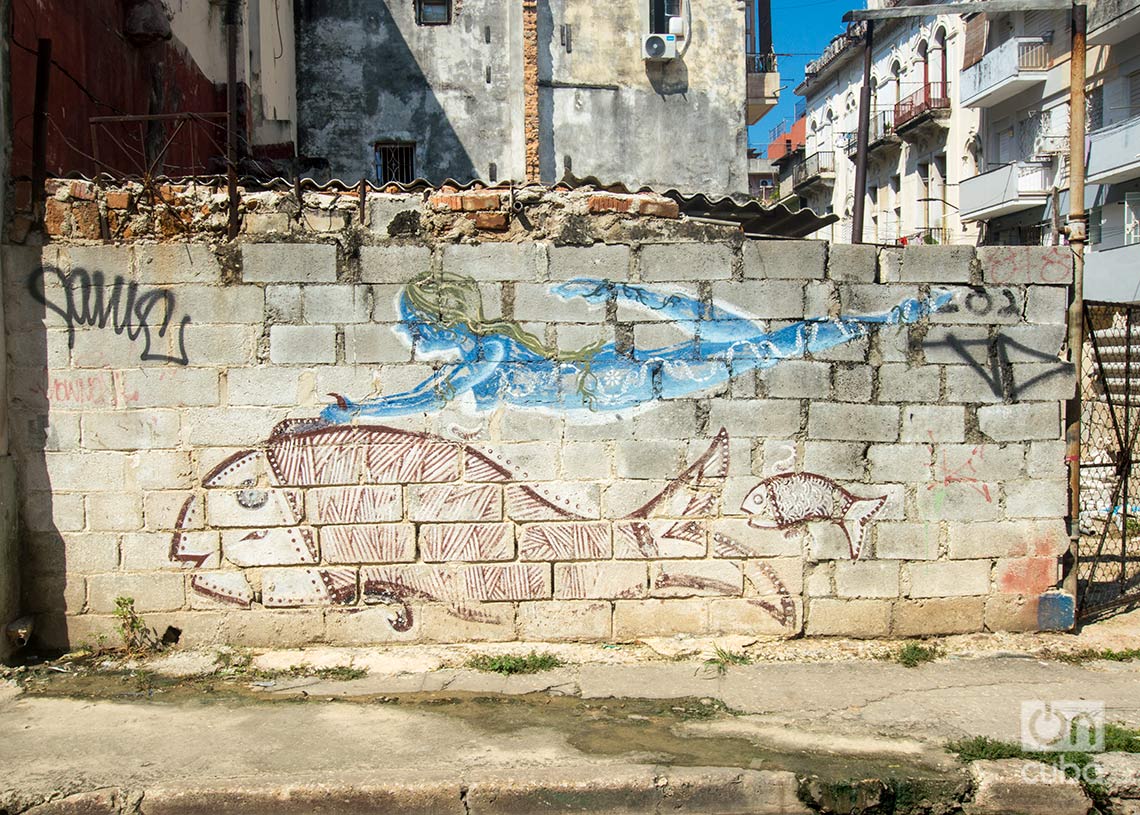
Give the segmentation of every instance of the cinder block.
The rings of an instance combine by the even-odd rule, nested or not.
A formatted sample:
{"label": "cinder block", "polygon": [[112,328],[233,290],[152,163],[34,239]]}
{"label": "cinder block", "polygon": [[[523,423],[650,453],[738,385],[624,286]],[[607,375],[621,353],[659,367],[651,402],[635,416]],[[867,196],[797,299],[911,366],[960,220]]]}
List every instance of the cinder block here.
{"label": "cinder block", "polygon": [[950,286],[946,287],[952,294],[951,302],[930,316],[931,322],[941,324],[1015,324],[1020,322],[1024,307],[1024,288],[996,287],[997,286],[976,287]]}
{"label": "cinder block", "polygon": [[363,283],[398,284],[405,284],[415,277],[429,271],[431,266],[431,249],[421,246],[365,246],[360,248],[360,265],[361,279]]}
{"label": "cinder block", "polygon": [[1070,543],[1064,520],[1059,519],[1053,520],[1017,520],[982,523],[949,523],[949,557],[957,559],[1024,557],[1057,557],[1068,550]]}
{"label": "cinder block", "polygon": [[84,498],[83,494],[76,494],[41,492],[30,492],[23,496],[21,512],[21,520],[24,528],[31,532],[58,532],[81,531],[86,528]]}
{"label": "cinder block", "polygon": [[685,469],[688,444],[680,440],[660,441],[642,441],[616,441],[614,448],[614,467],[618,478],[646,479],[668,477]]}
{"label": "cinder block", "polygon": [[873,283],[877,280],[878,252],[875,246],[860,244],[829,244],[828,249],[827,277],[832,280],[846,282]]}
{"label": "cinder block", "polygon": [[988,246],[979,248],[977,252],[984,282],[989,285],[1002,286],[1013,286],[1031,284],[1064,285],[1073,283],[1073,258],[1071,249],[1066,246],[1048,247]]}
{"label": "cinder block", "polygon": [[770,368],[757,371],[757,379],[764,387],[768,396],[775,398],[795,398],[828,399],[831,391],[831,367],[828,363],[822,362],[795,360],[786,360]]}
{"label": "cinder block", "polygon": [[978,421],[981,432],[995,441],[1054,440],[1061,438],[1060,405],[1055,403],[1000,405],[980,407],[978,411]]}
{"label": "cinder block", "polygon": [[802,601],[798,599],[792,600],[792,615],[790,619],[782,619],[784,598],[778,597],[752,598],[711,598],[708,602],[708,633],[722,635],[740,634],[754,636],[795,637],[802,629]]}
{"label": "cinder block", "polygon": [[1067,338],[1067,328],[1062,324],[1055,325],[1018,325],[1000,328],[997,338],[999,356],[1005,361],[1013,363],[1058,363],[1061,358],[1061,349]]}
{"label": "cinder block", "polygon": [[712,293],[715,302],[728,304],[735,307],[753,317],[763,319],[798,320],[803,319],[805,307],[804,296],[804,284],[799,281],[777,280],[760,280],[739,282],[713,282]]}
{"label": "cinder block", "polygon": [[730,279],[737,250],[729,243],[685,242],[681,243],[646,243],[641,248],[639,258],[641,278],[648,282],[661,281],[725,280]]}
{"label": "cinder block", "polygon": [[298,375],[296,369],[268,366],[256,368],[230,368],[226,375],[228,404],[236,406],[296,406],[300,400]]}
{"label": "cinder block", "polygon": [[432,605],[424,606],[419,612],[419,633],[421,641],[441,643],[452,643],[490,641],[507,641],[517,639],[515,607],[509,603],[482,603],[477,607],[482,616],[475,620],[462,619],[450,613],[446,607]]}
{"label": "cinder block", "polygon": [[146,451],[135,454],[129,465],[129,469],[133,473],[136,487],[141,490],[185,489],[192,485],[193,469],[190,451]]}
{"label": "cinder block", "polygon": [[279,325],[270,327],[270,361],[276,364],[293,364],[336,363],[336,327],[331,325],[298,326],[286,325]]}
{"label": "cinder block", "polygon": [[899,410],[897,406],[875,405],[841,404],[814,402],[809,407],[808,435],[814,440],[883,441],[895,441],[899,436]]}
{"label": "cinder block", "polygon": [[546,273],[546,260],[545,247],[538,244],[489,243],[485,244],[447,244],[443,251],[443,271],[481,281],[541,281]]}
{"label": "cinder block", "polygon": [[858,442],[822,442],[808,441],[804,445],[803,469],[807,472],[817,473],[837,480],[863,480],[865,476],[867,444]]}
{"label": "cinder block", "polygon": [[885,637],[889,632],[892,602],[875,599],[838,599],[814,598],[807,603],[805,633],[814,636],[844,636],[860,638]]}
{"label": "cinder block", "polygon": [[152,245],[134,245],[133,252],[137,280],[147,285],[168,285],[176,283],[218,283],[221,279],[221,268],[216,255],[208,245],[192,243],[175,243]]}
{"label": "cinder block", "polygon": [[419,214],[423,211],[423,199],[416,195],[391,195],[379,193],[371,193],[368,197],[368,227],[371,232],[384,238],[392,237],[398,234],[408,234],[410,221],[418,225]]}
{"label": "cinder block", "polygon": [[92,493],[87,498],[86,515],[89,529],[93,531],[132,531],[141,528],[143,522],[142,501],[138,493]]}
{"label": "cinder block", "polygon": [[1033,479],[1024,481],[1010,481],[1004,484],[1006,515],[1011,518],[1025,517],[1036,518],[1060,518],[1066,516],[1068,501],[1068,482],[1064,480]]}
{"label": "cinder block", "polygon": [[242,245],[242,281],[247,282],[278,283],[331,283],[337,280],[337,251],[335,245],[311,243],[299,244],[277,243],[247,243]]}
{"label": "cinder block", "polygon": [[561,466],[560,473],[564,479],[581,479],[585,480],[606,479],[611,478],[610,455],[604,442],[573,442],[560,445]]}
{"label": "cinder block", "polygon": [[614,603],[613,638],[619,641],[628,641],[651,636],[673,636],[677,634],[704,634],[708,628],[708,599],[647,599],[643,600],[619,600]]}
{"label": "cinder block", "polygon": [[914,366],[898,363],[880,365],[878,370],[879,386],[878,398],[880,402],[918,403],[939,401],[941,382],[940,371],[937,366]]}
{"label": "cinder block", "polygon": [[922,345],[925,361],[929,364],[964,364],[989,367],[991,339],[989,327],[968,325],[932,325],[927,330]]}
{"label": "cinder block", "polygon": [[1046,478],[1051,479],[1066,478],[1068,469],[1066,460],[1067,444],[1063,441],[1038,441],[1030,444],[1026,457],[1026,464],[1027,474],[1032,478]]}
{"label": "cinder block", "polygon": [[901,266],[898,277],[899,282],[969,283],[975,260],[974,248],[970,246],[932,246],[917,245],[909,246],[901,252]]}
{"label": "cinder block", "polygon": [[527,321],[551,321],[556,319],[558,323],[602,323],[606,316],[606,302],[593,303],[583,298],[576,297],[564,300],[551,292],[549,284],[520,283],[515,285],[514,313],[516,319]]}
{"label": "cinder block", "polygon": [[929,446],[916,444],[879,444],[870,446],[867,454],[870,465],[870,477],[872,481],[893,482],[924,482],[930,480],[931,470],[931,451]]}
{"label": "cinder block", "polygon": [[993,403],[1003,401],[1005,389],[1002,375],[989,367],[964,365],[945,365],[946,401],[965,403]]}
{"label": "cinder block", "polygon": [[994,570],[994,582],[997,592],[1035,597],[1058,584],[1060,576],[1060,563],[1058,557],[1027,557],[1023,558],[1005,558],[997,560]]}
{"label": "cinder block", "polygon": [[937,524],[927,523],[881,523],[874,526],[876,539],[874,551],[876,557],[882,559],[905,560],[933,560],[937,558],[939,547],[939,530]]}
{"label": "cinder block", "polygon": [[80,454],[61,452],[44,453],[44,469],[24,472],[24,485],[27,490],[74,492],[124,492],[127,484],[126,478],[128,458],[123,452],[97,452]]}
{"label": "cinder block", "polygon": [[1020,444],[997,445],[939,445],[935,452],[935,462],[939,480],[958,479],[985,482],[996,482],[1020,478],[1022,474],[1024,451]]}
{"label": "cinder block", "polygon": [[184,430],[185,442],[193,447],[232,447],[242,449],[258,444],[272,427],[286,416],[286,410],[262,407],[243,408],[214,408],[200,409],[187,414]]}
{"label": "cinder block", "polygon": [[1012,364],[1011,397],[1019,401],[1063,401],[1073,397],[1076,387],[1075,371],[1069,363],[1055,362],[1051,363]]}
{"label": "cinder block", "polygon": [[148,410],[144,411],[124,411],[105,413],[85,413],[82,418],[84,448],[96,450],[128,450],[174,448],[179,444],[180,423],[179,414],[173,411]]}
{"label": "cinder block", "polygon": [[840,561],[835,564],[835,582],[837,593],[840,598],[891,598],[899,596],[899,577],[900,571],[898,561],[882,561],[846,562]]}
{"label": "cinder block", "polygon": [[549,272],[552,280],[567,280],[580,278],[606,280],[621,282],[629,279],[631,252],[629,245],[620,245],[595,244],[589,247],[567,246],[554,246],[549,248]]}
{"label": "cinder block", "polygon": [[772,279],[820,279],[824,278],[828,246],[826,242],[814,240],[774,241],[747,240],[742,246],[744,277],[749,278]]}
{"label": "cinder block", "polygon": [[358,325],[350,325],[345,327],[345,355],[347,364],[390,363],[408,363],[412,360],[413,349],[409,339],[401,334],[396,324],[371,323]]}
{"label": "cinder block", "polygon": [[738,563],[724,560],[690,560],[686,561],[659,561],[650,564],[650,595],[656,597],[737,596],[743,593],[743,574]]}
{"label": "cinder block", "polygon": [[[413,606],[413,625],[409,631],[397,631],[391,626],[395,616],[395,609],[386,605],[368,608],[330,609],[324,612],[324,636],[327,642],[342,646],[369,645],[392,643],[408,643],[422,641],[422,621],[419,608]],[[319,616],[309,611],[308,615],[320,620]]]}
{"label": "cinder block", "polygon": [[518,638],[524,641],[586,641],[604,641],[610,639],[612,630],[612,612],[609,602],[587,601],[554,601],[523,602],[519,604],[517,612]]}
{"label": "cinder block", "polygon": [[647,592],[647,567],[645,563],[616,561],[607,561],[596,563],[555,563],[554,568],[554,598],[561,599],[631,599],[646,597]]}
{"label": "cinder block", "polygon": [[[179,368],[163,367],[120,371],[123,395],[128,406],[141,408],[158,407],[180,407],[213,406],[219,405],[219,372],[213,368]],[[211,359],[210,365],[217,364]]]}
{"label": "cinder block", "polygon": [[917,299],[920,293],[917,285],[880,284],[865,284],[854,283],[839,287],[843,316],[870,315],[887,313],[906,299]]}
{"label": "cinder block", "polygon": [[1067,322],[1067,315],[1068,295],[1066,287],[1043,286],[1027,286],[1025,309],[1025,320],[1029,323],[1060,325],[1064,326]]}
{"label": "cinder block", "polygon": [[270,285],[265,287],[265,320],[274,323],[299,323],[302,319],[302,287],[298,285]]}
{"label": "cinder block", "polygon": [[108,573],[88,576],[87,580],[88,588],[88,610],[95,614],[115,612],[117,597],[133,598],[136,612],[172,611],[182,608],[185,602],[184,579],[181,574],[147,573],[139,574]]}
{"label": "cinder block", "polygon": [[981,595],[988,594],[990,590],[990,577],[992,562],[988,560],[960,560],[956,561],[912,563],[906,565],[910,585],[909,596],[913,598],[934,598]]}
{"label": "cinder block", "polygon": [[302,312],[304,322],[312,324],[343,324],[365,322],[369,319],[370,288],[363,286],[343,285],[311,285],[302,287]]}
{"label": "cinder block", "polygon": [[871,365],[836,365],[833,372],[834,388],[833,398],[840,402],[869,402],[872,395],[873,377]]}
{"label": "cinder block", "polygon": [[951,520],[963,521],[996,520],[1000,515],[998,488],[996,484],[972,480],[944,480],[931,483],[930,488],[920,489],[915,496],[919,519],[928,521]]}
{"label": "cinder block", "polygon": [[986,597],[952,597],[917,600],[898,600],[893,609],[890,634],[896,637],[945,635],[976,632],[982,630]]}
{"label": "cinder block", "polygon": [[[185,349],[191,365],[234,365],[251,364],[255,353],[257,340],[261,331],[261,325],[199,325],[192,322],[185,329]],[[176,348],[172,354],[176,356],[180,354],[180,348]]]}
{"label": "cinder block", "polygon": [[118,541],[115,533],[86,533],[70,532],[62,534],[50,532],[24,536],[23,556],[27,561],[22,564],[24,573],[48,573],[91,574],[114,570],[118,565]]}
{"label": "cinder block", "polygon": [[756,436],[758,430],[767,438],[790,438],[799,432],[801,421],[801,406],[799,400],[778,400],[724,399],[717,398],[710,400],[709,427],[714,432],[723,427],[731,437]]}

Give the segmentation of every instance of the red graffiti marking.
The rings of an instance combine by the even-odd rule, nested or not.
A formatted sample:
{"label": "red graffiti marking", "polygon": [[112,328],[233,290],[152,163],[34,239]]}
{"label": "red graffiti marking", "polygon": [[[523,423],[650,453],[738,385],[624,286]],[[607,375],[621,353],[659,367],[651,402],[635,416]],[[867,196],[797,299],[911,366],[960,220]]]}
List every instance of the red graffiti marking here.
{"label": "red graffiti marking", "polygon": [[[988,485],[975,476],[977,472],[974,463],[975,459],[984,459],[985,453],[985,445],[978,445],[972,449],[969,457],[959,466],[955,468],[950,467],[945,450],[943,450],[940,466],[941,476],[926,486],[929,492],[939,488],[944,489],[954,483],[962,483],[967,485],[973,490],[984,497],[988,503],[992,503],[992,496]],[[933,452],[934,444],[928,445]],[[934,435],[930,433],[932,442]]]}
{"label": "red graffiti marking", "polygon": [[1070,250],[1066,247],[1051,247],[1049,252],[1033,253],[1032,263],[1030,254],[1017,247],[994,248],[990,250],[988,267],[988,281],[997,285],[1016,284],[1057,284],[1070,281],[1072,272],[1072,259]]}

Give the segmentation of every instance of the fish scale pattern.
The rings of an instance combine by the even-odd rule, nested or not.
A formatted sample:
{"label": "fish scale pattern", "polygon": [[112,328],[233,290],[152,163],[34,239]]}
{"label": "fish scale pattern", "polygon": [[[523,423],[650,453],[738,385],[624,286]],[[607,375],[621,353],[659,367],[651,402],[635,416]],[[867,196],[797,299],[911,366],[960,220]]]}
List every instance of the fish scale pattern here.
{"label": "fish scale pattern", "polygon": [[[1067,599],[1056,588],[1067,543],[1062,405],[1074,388],[1064,356],[1067,255],[1057,249],[831,247],[818,241],[759,242],[678,235],[666,242],[624,232],[617,217],[611,241],[590,246],[527,238],[475,245],[361,232],[359,245],[337,247],[302,230],[283,244],[246,239],[220,253],[205,244],[29,247],[8,253],[4,284],[12,450],[20,464],[24,588],[46,643],[80,642],[114,630],[115,597],[131,596],[150,624],[180,627],[187,641],[260,645],[550,639],[607,641],[687,634],[898,636],[1039,628]],[[123,312],[133,285],[131,332],[69,308],[96,293]]]}

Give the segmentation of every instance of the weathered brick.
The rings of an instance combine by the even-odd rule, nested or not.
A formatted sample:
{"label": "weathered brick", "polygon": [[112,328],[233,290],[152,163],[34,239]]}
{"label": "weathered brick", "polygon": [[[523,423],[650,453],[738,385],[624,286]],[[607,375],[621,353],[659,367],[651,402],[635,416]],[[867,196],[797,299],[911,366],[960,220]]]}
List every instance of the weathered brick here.
{"label": "weathered brick", "polygon": [[546,266],[545,246],[534,244],[489,243],[476,245],[462,244],[447,244],[443,251],[443,265],[444,271],[482,281],[538,281],[545,272]]}
{"label": "weathered brick", "polygon": [[870,245],[842,244],[837,243],[828,245],[827,277],[834,281],[873,283],[877,278],[878,256],[877,248]]}
{"label": "weathered brick", "polygon": [[992,403],[1004,401],[1004,387],[1002,377],[992,369],[982,366],[958,365],[945,366],[946,401],[968,403]]}
{"label": "weathered brick", "polygon": [[1027,596],[1036,596],[1057,584],[1060,576],[1060,565],[1057,557],[1027,557],[1025,558],[999,559],[996,563],[994,571],[994,583],[997,591],[1008,594],[1017,594]]}
{"label": "weathered brick", "polygon": [[[965,283],[970,282],[974,261],[974,248],[970,246],[931,246],[916,245],[908,247],[901,252],[901,266],[897,279],[900,282]],[[884,282],[896,282],[885,278]]]}
{"label": "weathered brick", "polygon": [[933,560],[937,558],[939,546],[939,531],[936,524],[926,523],[877,523],[875,527],[875,557],[882,559],[913,560]]}
{"label": "weathered brick", "polygon": [[804,317],[804,285],[801,281],[777,280],[760,280],[739,282],[713,282],[712,287],[714,301],[731,304],[752,317],[763,319],[777,319],[798,320]]}
{"label": "weathered brick", "polygon": [[395,324],[370,323],[358,325],[348,325],[345,330],[345,360],[350,364],[387,363],[408,363],[412,360],[413,349],[409,339],[400,333],[399,327]]}
{"label": "weathered brick", "polygon": [[836,365],[833,372],[834,388],[833,399],[840,402],[867,402],[871,400],[873,383],[873,373],[870,365]]}
{"label": "weathered brick", "polygon": [[741,634],[751,636],[767,636],[794,637],[800,632],[802,624],[802,601],[792,600],[791,617],[783,620],[785,598],[779,597],[752,598],[709,598],[708,603],[708,633],[723,635]]}
{"label": "weathered brick", "polygon": [[809,409],[808,434],[814,440],[885,441],[895,441],[899,436],[899,410],[896,406],[844,404],[813,402]]}
{"label": "weathered brick", "polygon": [[959,561],[913,563],[907,564],[906,568],[910,582],[909,596],[915,598],[931,598],[982,595],[990,593],[991,560],[964,560]]}
{"label": "weathered brick", "polygon": [[641,247],[639,262],[642,279],[646,281],[715,280],[726,280],[731,277],[735,254],[734,248],[728,243],[687,242],[683,243],[647,243]]}
{"label": "weathered brick", "polygon": [[247,243],[242,245],[243,282],[282,283],[331,283],[336,281],[337,273],[336,246],[330,244]]}
{"label": "weathered brick", "polygon": [[1004,485],[1005,494],[1006,516],[1013,518],[1023,517],[1042,518],[1059,518],[1066,514],[1068,502],[1068,482],[1064,480],[1054,480],[1035,479],[1024,481],[1009,481]]}
{"label": "weathered brick", "polygon": [[801,398],[824,399],[830,397],[831,385],[831,366],[824,362],[789,360],[769,368],[757,371],[757,379],[765,389],[767,396],[775,398]]}
{"label": "weathered brick", "polygon": [[970,521],[979,520],[994,520],[1000,515],[999,498],[997,485],[979,481],[945,481],[933,482],[918,490],[916,496],[916,501],[919,518],[927,521],[950,520]]}
{"label": "weathered brick", "polygon": [[210,368],[174,368],[164,367],[123,371],[119,373],[121,380],[121,393],[129,406],[141,408],[160,407],[178,407],[217,406],[220,400],[218,371]]}
{"label": "weathered brick", "polygon": [[798,400],[779,400],[725,399],[715,398],[710,400],[709,427],[718,430],[722,427],[726,429],[730,437],[754,436],[759,428],[766,437],[789,438],[799,433],[801,420],[800,416],[801,406]]}
{"label": "weathered brick", "polygon": [[822,241],[759,241],[751,240],[745,242],[742,249],[744,274],[745,278],[806,279],[822,279],[825,273],[828,245]]}
{"label": "weathered brick", "polygon": [[743,594],[743,574],[738,563],[723,560],[697,561],[674,561],[654,562],[650,564],[650,595],[656,597],[730,596]]}
{"label": "weathered brick", "polygon": [[957,559],[996,558],[1030,556],[1039,557],[1060,555],[1069,548],[1069,539],[1064,523],[1060,518],[1050,521],[1026,520],[949,524],[949,557]]}
{"label": "weathered brick", "polygon": [[181,421],[177,412],[149,410],[145,411],[125,411],[106,413],[87,412],[82,418],[84,448],[96,450],[128,450],[170,448],[178,446]]}
{"label": "weathered brick", "polygon": [[614,603],[613,636],[615,640],[628,641],[651,636],[673,636],[677,634],[702,634],[708,630],[708,601],[704,599],[647,599],[643,600],[619,600]]}
{"label": "weathered brick", "polygon": [[978,248],[978,256],[984,281],[989,285],[999,286],[1033,284],[1063,285],[1071,283],[1073,278],[1073,260],[1071,251],[1067,246],[1047,247],[988,246]]}
{"label": "weathered brick", "polygon": [[867,455],[870,466],[870,478],[875,481],[894,482],[917,482],[929,480],[931,472],[931,452],[929,446],[913,444],[884,444],[870,446]]}
{"label": "weathered brick", "polygon": [[140,496],[134,493],[93,493],[87,497],[86,515],[89,529],[93,531],[130,531],[139,529],[143,522],[142,502]]}

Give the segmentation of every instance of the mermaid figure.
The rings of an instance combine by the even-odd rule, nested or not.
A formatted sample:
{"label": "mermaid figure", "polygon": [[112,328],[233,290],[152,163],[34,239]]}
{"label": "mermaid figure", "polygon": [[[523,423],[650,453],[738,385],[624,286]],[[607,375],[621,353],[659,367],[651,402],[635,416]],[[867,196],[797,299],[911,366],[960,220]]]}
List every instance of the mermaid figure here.
{"label": "mermaid figure", "polygon": [[436,372],[406,392],[353,402],[340,395],[321,413],[322,420],[343,424],[359,418],[400,416],[437,411],[460,397],[472,399],[478,412],[505,405],[517,408],[602,413],[632,409],[662,398],[678,398],[715,387],[749,370],[771,368],[783,360],[825,351],[868,335],[872,325],[909,325],[947,305],[953,295],[939,290],[924,299],[908,298],[881,315],[809,318],[769,332],[763,324],[722,304],[709,306],[685,294],[639,285],[583,278],[552,286],[551,293],[563,300],[578,298],[599,305],[613,299],[620,304],[642,308],[668,320],[689,338],[657,349],[634,348],[620,354],[614,342],[602,341],[573,351],[553,348],[512,320],[486,318],[477,282],[450,273],[426,273],[411,280],[399,297],[400,329],[419,356],[447,359]]}

